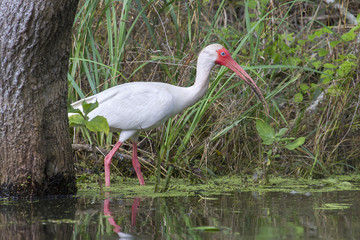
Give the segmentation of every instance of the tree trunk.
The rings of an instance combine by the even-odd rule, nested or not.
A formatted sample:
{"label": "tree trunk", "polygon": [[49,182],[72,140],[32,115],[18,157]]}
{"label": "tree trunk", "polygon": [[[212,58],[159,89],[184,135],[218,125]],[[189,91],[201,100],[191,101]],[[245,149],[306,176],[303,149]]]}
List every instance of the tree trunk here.
{"label": "tree trunk", "polygon": [[67,83],[68,61],[71,43],[71,30],[77,7],[78,0],[41,0],[33,1],[11,0],[1,0],[0,5],[0,128],[0,195],[23,196],[37,196],[59,194],[74,194],[76,190],[67,116]]}

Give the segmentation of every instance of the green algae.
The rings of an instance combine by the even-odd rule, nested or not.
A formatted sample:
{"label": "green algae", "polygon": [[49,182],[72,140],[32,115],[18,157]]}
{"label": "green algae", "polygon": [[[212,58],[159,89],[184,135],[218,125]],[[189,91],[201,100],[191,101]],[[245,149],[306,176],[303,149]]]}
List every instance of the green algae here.
{"label": "green algae", "polygon": [[324,204],[320,207],[316,207],[313,209],[320,210],[340,210],[349,209],[351,206],[351,204],[337,203],[326,203]]}
{"label": "green algae", "polygon": [[[192,184],[190,181],[182,179],[172,179],[167,191],[165,192],[154,192],[155,186],[155,181],[147,180],[145,186],[140,186],[137,179],[121,179],[119,176],[112,180],[112,186],[109,188],[102,187],[102,185],[92,181],[84,181],[78,184],[78,196],[94,196],[105,197],[104,193],[108,193],[120,195],[126,197],[142,196],[145,197],[173,197],[196,196],[202,197],[229,194],[238,191],[277,192],[304,193],[340,191],[347,190],[360,190],[360,175],[341,175],[323,179],[286,178],[282,177],[269,177],[267,183],[258,183],[251,181],[251,177],[226,176],[209,179],[206,183],[200,184]],[[160,190],[165,184],[165,179],[160,182]]]}

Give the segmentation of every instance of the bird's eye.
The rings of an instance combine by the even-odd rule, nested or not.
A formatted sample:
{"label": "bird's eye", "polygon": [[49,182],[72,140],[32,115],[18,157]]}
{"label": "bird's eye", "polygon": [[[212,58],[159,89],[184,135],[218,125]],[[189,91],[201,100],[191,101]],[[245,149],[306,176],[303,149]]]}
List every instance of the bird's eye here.
{"label": "bird's eye", "polygon": [[221,56],[225,56],[226,55],[225,52],[221,52]]}

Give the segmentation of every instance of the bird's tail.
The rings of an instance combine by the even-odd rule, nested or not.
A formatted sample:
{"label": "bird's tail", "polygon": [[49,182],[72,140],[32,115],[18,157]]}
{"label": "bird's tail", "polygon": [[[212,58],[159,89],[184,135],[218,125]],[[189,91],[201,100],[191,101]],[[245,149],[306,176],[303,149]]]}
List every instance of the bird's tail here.
{"label": "bird's tail", "polygon": [[[82,113],[83,111],[82,104],[85,100],[88,103],[92,103],[96,102],[96,98],[94,96],[90,96],[90,97],[85,98],[77,101],[71,104],[71,106],[75,109],[79,109]],[[68,117],[72,116],[73,115],[78,114],[76,113],[68,113]]]}

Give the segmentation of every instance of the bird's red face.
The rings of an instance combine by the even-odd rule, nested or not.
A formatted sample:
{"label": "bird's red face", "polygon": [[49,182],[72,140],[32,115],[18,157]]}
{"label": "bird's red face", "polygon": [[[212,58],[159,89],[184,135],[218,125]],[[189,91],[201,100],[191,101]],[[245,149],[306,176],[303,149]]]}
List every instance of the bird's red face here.
{"label": "bird's red face", "polygon": [[231,56],[231,55],[227,49],[224,48],[216,50],[216,51],[218,55],[216,60],[215,61],[216,64],[222,65],[232,70],[251,87],[258,97],[262,102],[265,109],[266,113],[268,113],[268,107],[265,99],[262,94],[260,90],[254,81],[245,71],[240,65],[236,63],[236,62]]}

